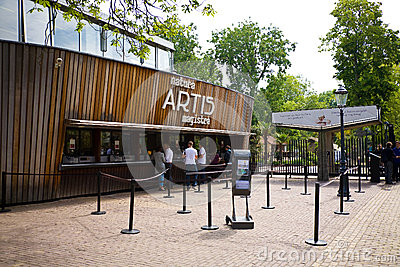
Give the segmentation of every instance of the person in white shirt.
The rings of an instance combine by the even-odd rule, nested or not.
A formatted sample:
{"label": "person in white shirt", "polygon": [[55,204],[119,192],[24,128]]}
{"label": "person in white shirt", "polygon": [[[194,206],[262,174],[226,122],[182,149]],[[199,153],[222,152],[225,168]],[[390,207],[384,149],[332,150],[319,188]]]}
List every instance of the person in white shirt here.
{"label": "person in white shirt", "polygon": [[[199,147],[200,147],[198,159],[198,165],[199,163],[198,170],[201,171],[205,171],[206,159],[206,152],[205,148],[204,148],[202,143],[200,141]],[[205,174],[201,174],[200,177],[200,182],[202,185],[205,181],[205,177],[206,178]]]}
{"label": "person in white shirt", "polygon": [[173,152],[171,149],[169,144],[164,144],[165,161],[165,165],[167,169],[169,169],[166,173],[166,179],[171,180],[171,170],[172,166]]}
{"label": "person in white shirt", "polygon": [[[197,172],[196,160],[198,156],[197,150],[193,148],[193,142],[189,140],[188,144],[188,148],[183,152],[182,157],[185,161],[186,172]],[[186,175],[186,184],[189,190],[191,178],[191,176],[193,176],[193,187],[194,191],[197,184],[197,175],[190,175]]]}

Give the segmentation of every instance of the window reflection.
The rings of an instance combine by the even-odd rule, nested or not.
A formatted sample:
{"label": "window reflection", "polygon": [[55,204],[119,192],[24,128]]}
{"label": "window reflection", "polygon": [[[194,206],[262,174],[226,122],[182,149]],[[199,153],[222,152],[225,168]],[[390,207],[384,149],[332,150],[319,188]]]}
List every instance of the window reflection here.
{"label": "window reflection", "polygon": [[0,15],[1,19],[0,28],[0,38],[3,39],[7,40],[18,41],[18,1],[12,0],[1,0],[0,9]]}
{"label": "window reflection", "polygon": [[108,31],[107,34],[107,50],[104,54],[105,57],[118,60],[122,60],[123,59],[122,54],[122,47],[123,46],[119,45],[117,47],[112,45],[113,41],[114,39],[115,41],[115,36],[112,31]]}
{"label": "window reflection", "polygon": [[97,25],[91,25],[87,22],[85,22],[85,26],[82,30],[80,34],[81,36],[81,51],[95,55],[101,55],[100,46],[100,27]]}
{"label": "window reflection", "polygon": [[[32,43],[42,44],[46,44],[45,42],[46,36],[45,38],[46,33],[45,31],[47,26],[48,20],[48,8],[41,7],[44,12],[35,11],[31,13],[27,12],[34,7],[34,3],[30,0],[24,0],[25,17],[26,25],[26,41]],[[47,43],[50,44],[50,42]]]}
{"label": "window reflection", "polygon": [[155,47],[148,45],[148,46],[150,50],[150,55],[148,55],[148,58],[144,60],[143,66],[151,67],[152,68],[156,68],[156,62]]}
{"label": "window reflection", "polygon": [[124,61],[127,62],[135,64],[140,64],[140,59],[132,53],[129,53],[130,45],[129,41],[128,41],[125,36],[124,41]]}
{"label": "window reflection", "polygon": [[79,34],[76,30],[75,32],[76,27],[76,23],[73,21],[68,22],[64,20],[62,13],[61,12],[57,15],[56,19],[55,38],[54,42],[55,46],[74,50],[78,51],[79,49]]}
{"label": "window reflection", "polygon": [[160,48],[158,48],[158,69],[167,71],[171,71],[171,53]]}

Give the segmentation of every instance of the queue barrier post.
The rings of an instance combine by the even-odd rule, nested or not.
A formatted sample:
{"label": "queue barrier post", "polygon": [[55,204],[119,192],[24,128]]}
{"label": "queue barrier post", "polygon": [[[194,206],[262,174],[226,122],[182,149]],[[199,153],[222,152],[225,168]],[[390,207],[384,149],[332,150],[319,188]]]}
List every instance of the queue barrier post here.
{"label": "queue barrier post", "polygon": [[135,183],[134,179],[131,179],[131,191],[130,202],[130,206],[129,225],[129,229],[125,229],[121,230],[121,233],[124,234],[136,234],[140,233],[140,230],[136,229],[133,228],[134,212],[134,199]]}
{"label": "queue barrier post", "polygon": [[288,176],[287,178],[288,174],[288,166],[289,165],[285,164],[285,183],[283,188],[281,189],[286,190],[291,190],[291,188],[288,188]]}
{"label": "queue barrier post", "polygon": [[2,183],[2,195],[1,208],[0,213],[8,212],[12,210],[4,208],[6,207],[6,172],[2,172],[2,177],[1,175]]}
{"label": "queue barrier post", "polygon": [[345,177],[346,189],[345,187],[346,193],[345,191],[346,196],[346,200],[343,201],[347,202],[352,202],[356,201],[354,199],[350,199],[351,195],[350,196],[349,181],[349,177],[348,172],[346,175],[345,173]]}
{"label": "queue barrier post", "polygon": [[[187,178],[185,177],[183,184],[183,195],[182,210],[178,210],[177,213],[180,214],[187,214],[191,213],[191,211],[186,209],[186,183]],[[190,182],[190,179],[189,180]]]}
{"label": "queue barrier post", "polygon": [[354,192],[359,193],[365,193],[365,191],[362,191],[361,186],[362,186],[361,183],[361,162],[362,161],[358,160],[358,190]]}
{"label": "queue barrier post", "polygon": [[269,182],[270,178],[270,173],[271,172],[267,171],[266,182],[266,206],[262,206],[263,209],[274,209],[275,207],[270,205],[270,186]]}
{"label": "queue barrier post", "polygon": [[306,164],[304,167],[304,192],[299,194],[304,195],[311,195],[311,193],[308,193],[307,190],[307,185],[308,173],[308,169]]}
{"label": "queue barrier post", "polygon": [[97,175],[97,211],[91,212],[92,215],[103,215],[107,213],[105,211],[101,211],[101,186],[102,176],[100,172],[98,172]]}
{"label": "queue barrier post", "polygon": [[165,180],[167,180],[167,195],[162,198],[173,198],[175,197],[171,195],[171,169],[170,167],[167,171],[167,175],[165,175],[169,178]]}
{"label": "queue barrier post", "polygon": [[317,246],[326,246],[327,244],[327,242],[322,240],[319,240],[318,234],[319,226],[319,208],[320,188],[320,184],[321,183],[317,182],[315,184],[315,206],[314,225],[314,238],[308,239],[304,242],[310,245]]}
{"label": "queue barrier post", "polygon": [[204,226],[201,227],[202,230],[215,230],[219,229],[219,227],[215,225],[212,225],[212,209],[211,188],[212,181],[211,178],[209,178],[207,186],[208,192],[208,224]]}
{"label": "queue barrier post", "polygon": [[344,192],[343,188],[344,182],[344,176],[343,178],[344,174],[342,172],[340,175],[340,189],[339,187],[340,195],[340,209],[339,211],[335,211],[334,213],[340,215],[349,215],[349,212],[344,212],[343,209],[343,204]]}

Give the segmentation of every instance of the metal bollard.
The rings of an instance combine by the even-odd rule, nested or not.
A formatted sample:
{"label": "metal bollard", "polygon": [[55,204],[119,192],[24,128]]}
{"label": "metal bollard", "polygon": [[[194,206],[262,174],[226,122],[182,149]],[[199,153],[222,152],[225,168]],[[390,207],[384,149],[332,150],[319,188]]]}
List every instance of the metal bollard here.
{"label": "metal bollard", "polygon": [[307,190],[307,184],[308,172],[307,165],[305,165],[304,168],[304,193],[299,193],[302,195],[311,195],[311,193],[308,193]]}
{"label": "metal bollard", "polygon": [[288,172],[287,163],[285,166],[285,187],[281,189],[285,190],[289,190],[292,188],[288,188],[288,182],[287,178],[288,180],[287,174],[288,176]]}
{"label": "metal bollard", "polygon": [[171,195],[171,183],[170,179],[166,179],[167,181],[167,196],[162,197],[165,198],[173,198],[175,197]]}
{"label": "metal bollard", "polygon": [[340,189],[339,187],[340,195],[340,209],[339,211],[335,211],[334,213],[340,215],[349,215],[349,212],[344,212],[343,209],[343,201],[344,189],[343,191],[344,179],[343,174],[340,174]]}
{"label": "metal bollard", "polygon": [[100,205],[101,201],[101,176],[100,171],[97,175],[97,207],[97,211],[91,212],[92,215],[103,215],[107,213],[105,211],[101,211]]}
{"label": "metal bollard", "polygon": [[346,190],[345,195],[346,193],[346,200],[343,201],[347,202],[352,202],[356,201],[354,199],[350,199],[351,195],[350,196],[349,181],[349,177],[347,173],[345,176],[346,189],[344,190]]}
{"label": "metal bollard", "polygon": [[0,213],[8,212],[12,210],[8,209],[5,208],[6,204],[6,172],[2,172],[2,177],[1,175],[2,181],[2,197],[1,208]]}
{"label": "metal bollard", "polygon": [[322,240],[319,240],[318,236],[319,222],[319,204],[320,188],[320,184],[321,183],[317,182],[315,184],[315,207],[314,226],[314,238],[312,239],[308,239],[304,242],[310,245],[317,246],[326,246],[327,244],[327,242]]}
{"label": "metal bollard", "polygon": [[361,186],[361,163],[359,159],[358,162],[358,177],[359,175],[358,180],[358,190],[354,192],[359,193],[365,193],[365,191],[362,191]]}
{"label": "metal bollard", "polygon": [[121,233],[124,234],[136,234],[140,233],[140,230],[134,229],[133,230],[134,210],[134,194],[135,188],[134,181],[135,180],[131,179],[131,189],[130,208],[129,225],[129,229],[125,229],[121,230]]}
{"label": "metal bollard", "polygon": [[184,181],[183,186],[183,206],[182,210],[177,211],[178,214],[187,214],[191,213],[191,211],[186,209],[186,185]]}
{"label": "metal bollard", "polygon": [[270,188],[269,181],[270,173],[271,172],[267,171],[266,182],[266,202],[267,202],[266,206],[262,206],[263,209],[274,209],[275,207],[270,205]]}
{"label": "metal bollard", "polygon": [[204,230],[215,230],[219,229],[219,227],[215,225],[212,225],[212,208],[211,189],[211,180],[210,178],[207,185],[208,193],[208,225],[202,226],[201,229]]}

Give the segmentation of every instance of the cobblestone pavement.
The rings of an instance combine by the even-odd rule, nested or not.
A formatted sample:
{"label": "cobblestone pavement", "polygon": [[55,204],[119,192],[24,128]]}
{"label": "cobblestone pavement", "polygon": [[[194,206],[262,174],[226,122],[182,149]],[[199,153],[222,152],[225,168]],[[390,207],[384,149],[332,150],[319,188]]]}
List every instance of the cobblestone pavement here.
{"label": "cobblestone pavement", "polygon": [[[337,195],[338,181],[321,188],[319,237],[329,244],[324,247],[315,247],[305,244],[305,240],[313,237],[314,207],[314,179],[310,179],[308,189],[313,194],[306,196],[300,194],[304,189],[302,179],[289,179],[290,190],[282,190],[284,177],[274,176],[271,180],[271,204],[277,208],[270,210],[260,209],[265,203],[265,176],[254,176],[252,196],[249,201],[251,214],[255,222],[254,230],[233,230],[225,224],[225,215],[231,215],[231,190],[222,189],[226,183],[213,183],[213,195],[218,196],[213,202],[213,223],[221,227],[215,231],[204,231],[199,228],[207,223],[206,192],[199,194],[189,191],[187,197],[191,214],[177,214],[182,193],[177,185],[172,192],[175,198],[160,200],[165,192],[158,192],[155,197],[144,192],[137,192],[135,199],[135,228],[141,231],[137,236],[120,234],[121,229],[128,227],[129,209],[129,193],[102,196],[102,207],[107,213],[101,216],[90,215],[96,208],[96,197],[75,198],[40,204],[11,207],[12,211],[0,214],[0,266],[82,266],[86,265],[107,266],[285,266],[323,266],[400,265],[400,207],[400,185],[390,186],[363,181],[364,194],[353,193],[358,184],[355,180],[351,181],[353,203],[345,203],[344,209],[351,214],[347,216],[333,214],[340,207]],[[237,198],[237,215],[245,215],[244,199]]]}

